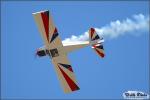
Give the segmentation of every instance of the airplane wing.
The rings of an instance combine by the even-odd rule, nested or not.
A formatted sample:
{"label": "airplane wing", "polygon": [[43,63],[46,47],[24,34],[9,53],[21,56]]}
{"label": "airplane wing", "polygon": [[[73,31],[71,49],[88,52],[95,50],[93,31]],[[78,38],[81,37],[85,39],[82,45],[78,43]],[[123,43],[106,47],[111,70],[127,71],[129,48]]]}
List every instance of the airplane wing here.
{"label": "airplane wing", "polygon": [[58,37],[58,33],[57,29],[54,24],[52,19],[51,15],[50,15],[48,10],[44,11],[42,11],[34,13],[32,13],[37,24],[39,30],[43,39],[47,49],[54,48],[58,47],[63,46],[62,43],[62,42],[59,36]]}
{"label": "airplane wing", "polygon": [[49,11],[43,11],[39,12],[33,13],[34,18],[36,22],[40,32],[43,38],[46,48],[47,49],[48,49],[52,57],[52,63],[54,64],[56,72],[57,72],[58,76],[59,79],[64,90],[64,92],[68,93],[76,90],[79,90],[79,86],[78,88],[73,71],[66,54],[61,52],[65,52],[66,51],[62,49],[58,49],[64,46],[63,45],[62,42],[59,36],[58,35],[57,29],[56,28],[53,22],[52,23],[52,18],[49,14]]}
{"label": "airplane wing", "polygon": [[79,88],[77,84],[77,81],[76,81],[74,73],[72,69],[72,66],[71,66],[67,57],[67,55],[63,55],[61,56],[55,57],[52,59],[52,63],[54,64],[56,72],[57,72],[57,75],[60,81],[62,86],[65,93],[69,93],[73,91],[79,90]]}

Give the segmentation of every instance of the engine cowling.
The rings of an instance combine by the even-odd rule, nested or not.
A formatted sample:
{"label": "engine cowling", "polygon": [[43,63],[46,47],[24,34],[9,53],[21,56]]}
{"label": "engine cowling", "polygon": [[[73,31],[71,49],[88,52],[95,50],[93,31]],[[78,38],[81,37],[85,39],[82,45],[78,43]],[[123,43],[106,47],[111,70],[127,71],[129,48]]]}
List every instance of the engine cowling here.
{"label": "engine cowling", "polygon": [[45,54],[47,54],[45,50],[42,49],[38,49],[36,53],[37,56],[42,57],[47,55]]}

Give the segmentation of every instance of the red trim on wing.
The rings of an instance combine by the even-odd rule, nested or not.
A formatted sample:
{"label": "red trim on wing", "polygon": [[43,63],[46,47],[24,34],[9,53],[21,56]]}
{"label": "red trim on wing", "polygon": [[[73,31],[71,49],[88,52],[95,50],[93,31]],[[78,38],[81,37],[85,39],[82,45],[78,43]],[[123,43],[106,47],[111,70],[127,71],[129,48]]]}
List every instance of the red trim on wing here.
{"label": "red trim on wing", "polygon": [[57,29],[56,26],[53,34],[56,33],[57,33]]}
{"label": "red trim on wing", "polygon": [[105,56],[104,53],[102,53],[95,48],[96,52],[103,58]]}
{"label": "red trim on wing", "polygon": [[74,80],[73,82],[71,78],[70,80],[70,77],[58,66],[64,77],[72,91],[79,90],[79,88],[74,82]]}
{"label": "red trim on wing", "polygon": [[72,67],[69,67],[68,70],[71,70],[69,71],[73,72]]}
{"label": "red trim on wing", "polygon": [[43,22],[46,34],[47,39],[49,42],[49,18],[47,14],[43,12],[42,11],[41,15]]}

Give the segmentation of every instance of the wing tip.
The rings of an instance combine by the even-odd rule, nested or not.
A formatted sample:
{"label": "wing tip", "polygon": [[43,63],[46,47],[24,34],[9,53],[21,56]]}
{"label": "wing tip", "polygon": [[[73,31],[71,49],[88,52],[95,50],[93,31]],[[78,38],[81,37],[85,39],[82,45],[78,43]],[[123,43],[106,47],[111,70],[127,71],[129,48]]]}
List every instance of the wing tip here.
{"label": "wing tip", "polygon": [[32,13],[33,15],[37,14],[48,11],[50,10],[43,10],[41,11],[40,11]]}
{"label": "wing tip", "polygon": [[78,87],[76,89],[69,91],[64,91],[64,93],[72,93],[77,91],[81,89]]}

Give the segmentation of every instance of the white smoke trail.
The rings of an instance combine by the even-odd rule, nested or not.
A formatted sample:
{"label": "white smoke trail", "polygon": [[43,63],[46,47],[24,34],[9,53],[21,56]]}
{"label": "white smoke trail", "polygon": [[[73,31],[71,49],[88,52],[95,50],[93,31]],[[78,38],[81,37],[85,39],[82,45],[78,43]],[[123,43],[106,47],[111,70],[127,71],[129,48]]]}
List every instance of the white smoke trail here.
{"label": "white smoke trail", "polygon": [[[130,19],[128,18],[125,20],[121,21],[117,20],[112,22],[110,22],[110,24],[100,28],[95,28],[96,32],[101,36],[102,36],[106,39],[111,39],[116,38],[118,37],[126,34],[139,35],[143,33],[148,31],[149,29],[149,25],[150,21],[149,20],[149,16],[144,16],[143,14],[139,14],[137,15],[132,15],[134,16]],[[88,31],[83,34],[78,36],[73,35],[69,38],[67,38],[64,40],[62,41],[65,42],[69,42],[80,41],[84,41],[88,40],[89,36]]]}

